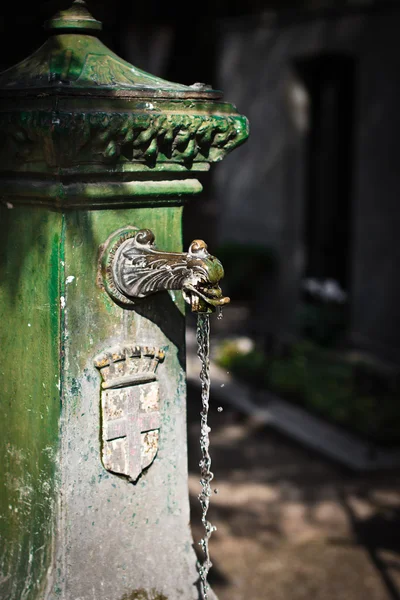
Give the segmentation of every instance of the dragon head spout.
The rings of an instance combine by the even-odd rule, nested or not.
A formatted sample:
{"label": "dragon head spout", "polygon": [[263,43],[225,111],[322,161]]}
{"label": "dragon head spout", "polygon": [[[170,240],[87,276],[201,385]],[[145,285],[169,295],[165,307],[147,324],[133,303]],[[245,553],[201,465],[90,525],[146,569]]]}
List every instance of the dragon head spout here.
{"label": "dragon head spout", "polygon": [[166,290],[181,290],[185,301],[190,305],[193,312],[213,312],[218,308],[230,302],[229,298],[223,296],[219,283],[224,274],[222,265],[217,258],[209,254],[206,243],[202,240],[194,240],[191,244],[188,252],[169,252],[157,250],[154,233],[148,229],[139,230],[131,228],[130,230],[121,230],[112,238],[103,256],[103,277],[105,288],[112,297],[120,303],[126,305],[134,305],[136,300],[156,292]]}

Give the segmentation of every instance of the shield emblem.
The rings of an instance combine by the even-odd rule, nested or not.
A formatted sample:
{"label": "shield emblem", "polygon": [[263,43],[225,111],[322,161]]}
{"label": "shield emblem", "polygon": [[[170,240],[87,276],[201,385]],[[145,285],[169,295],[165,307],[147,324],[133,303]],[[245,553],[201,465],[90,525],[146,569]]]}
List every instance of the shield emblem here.
{"label": "shield emblem", "polygon": [[137,346],[133,347],[125,346],[102,354],[95,359],[95,366],[99,369],[103,379],[101,395],[102,429],[102,461],[105,468],[113,473],[125,475],[134,483],[139,477],[144,469],[150,466],[156,456],[158,449],[160,422],[160,410],[159,385],[156,376],[157,365],[164,359],[165,349]]}

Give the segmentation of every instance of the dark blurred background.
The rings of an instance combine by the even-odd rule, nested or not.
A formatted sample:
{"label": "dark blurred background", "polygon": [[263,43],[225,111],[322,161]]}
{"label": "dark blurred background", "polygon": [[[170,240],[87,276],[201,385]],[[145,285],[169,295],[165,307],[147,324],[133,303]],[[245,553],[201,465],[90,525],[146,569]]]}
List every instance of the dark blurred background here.
{"label": "dark blurred background", "polygon": [[[182,2],[104,0],[87,2],[90,11],[104,23],[103,41],[126,60],[158,76],[186,84],[204,82],[224,91],[225,97],[250,119],[251,139],[203,177],[204,196],[187,204],[184,216],[185,246],[194,238],[203,238],[225,265],[224,291],[234,299],[221,321],[214,321],[213,365],[229,378],[215,387],[211,413],[218,491],[210,516],[219,526],[212,545],[214,586],[221,600],[308,600],[312,594],[316,600],[398,600],[400,596],[400,349],[400,170],[398,145],[400,137],[400,2],[383,0],[267,1],[206,0],[198,3]],[[71,2],[31,2],[28,7],[7,3],[0,8],[0,66],[3,70],[27,56],[46,39],[41,23]],[[265,415],[274,402],[279,406],[295,407],[320,420],[307,437],[321,441],[307,444],[281,426],[277,434]],[[195,535],[200,536],[198,505],[198,390],[191,386],[189,409],[189,450]],[[339,460],[324,447],[324,422],[365,450],[358,470],[337,439]],[[387,460],[373,462],[385,453]]]}

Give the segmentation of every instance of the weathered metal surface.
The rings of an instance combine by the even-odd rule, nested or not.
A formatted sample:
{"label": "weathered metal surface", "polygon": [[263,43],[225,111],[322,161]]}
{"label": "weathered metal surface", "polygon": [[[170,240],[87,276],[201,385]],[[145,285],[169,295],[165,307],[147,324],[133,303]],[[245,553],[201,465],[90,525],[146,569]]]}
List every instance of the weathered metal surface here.
{"label": "weathered metal surface", "polygon": [[[168,104],[160,101],[157,105],[141,102],[139,106],[130,105],[127,111],[116,111],[112,107],[107,111],[87,106],[73,110],[53,107],[50,111],[43,110],[43,102],[31,107],[25,106],[23,110],[2,110],[0,101],[0,128],[2,145],[0,171],[7,171],[11,168],[35,174],[59,168],[67,169],[74,167],[81,172],[89,171],[92,164],[97,168],[101,164],[114,170],[116,165],[120,170],[134,162],[153,167],[157,164],[173,164],[191,166],[192,164],[218,162],[248,137],[247,124],[243,117],[233,114],[230,105],[220,106],[223,112],[219,115],[201,114],[180,114],[177,106],[169,108]],[[199,112],[204,108],[199,105]]]}
{"label": "weathered metal surface", "polygon": [[125,181],[121,182],[105,181],[74,183],[66,183],[33,179],[34,178],[9,179],[0,177],[0,192],[3,197],[12,196],[12,204],[29,204],[56,209],[66,208],[67,209],[83,207],[88,208],[103,208],[110,205],[121,207],[134,204],[151,206],[176,205],[178,197],[197,195],[203,188],[197,179],[174,180],[170,178],[159,181]]}
{"label": "weathered metal surface", "polygon": [[[221,94],[200,85],[188,86],[167,82],[136,69],[109,51],[95,36],[98,25],[80,0],[50,22],[50,38],[35,54],[0,76],[0,362],[2,366],[0,448],[0,598],[10,600],[199,600],[198,574],[189,525],[185,401],[184,304],[180,291],[159,292],[129,309],[117,305],[99,284],[98,247],[120,228],[151,228],[164,252],[181,253],[181,206],[185,198],[202,190],[195,173],[205,171],[248,137],[247,121],[232,106],[220,100]],[[95,357],[110,348],[125,346],[127,339],[132,347],[169,348],[156,376],[121,388],[125,373],[111,385],[104,370],[103,392]],[[141,452],[131,459],[128,446],[137,449]],[[101,461],[101,438],[106,452]]]}
{"label": "weathered metal surface", "polygon": [[96,94],[118,90],[141,96],[164,96],[198,98],[199,97],[211,99],[223,95],[202,84],[195,84],[189,86],[167,81],[138,69],[122,59],[106,47],[96,36],[97,31],[101,29],[101,23],[90,14],[83,0],[75,0],[70,8],[60,11],[44,25],[51,35],[45,44],[29,57],[0,76],[0,88],[17,92],[38,89],[50,93],[55,90],[57,94],[63,93],[68,85],[68,94],[83,92],[87,95],[90,90]]}
{"label": "weathered metal surface", "polygon": [[[163,196],[167,194],[198,193],[202,188],[191,175],[192,171],[208,169],[210,163],[218,161],[248,138],[247,119],[238,113],[235,107],[221,100],[221,94],[198,85],[186,86],[163,80],[137,69],[111,52],[96,36],[96,29],[91,29],[91,16],[85,13],[84,3],[78,1],[71,12],[65,11],[50,22],[50,36],[46,43],[30,57],[0,75],[0,193],[11,193],[16,201],[35,201],[34,188],[37,192],[37,202],[59,206],[83,203],[90,205],[122,196]],[[145,181],[137,176],[138,172],[154,173],[159,171],[166,174],[179,171],[187,174],[187,181],[179,185],[170,177],[148,177]],[[16,183],[10,172],[24,174]],[[124,172],[123,181],[114,177]],[[87,174],[97,177],[85,181]],[[125,176],[133,172],[131,179]]]}
{"label": "weathered metal surface", "polygon": [[123,345],[101,354],[95,359],[94,364],[100,371],[103,379],[101,396],[102,416],[102,457],[105,468],[112,472],[128,476],[130,481],[136,481],[144,469],[150,466],[158,451],[160,416],[159,384],[156,380],[156,369],[165,356],[165,350],[124,344]]}
{"label": "weathered metal surface", "polygon": [[128,229],[121,229],[114,233],[101,248],[101,266],[103,283],[106,290],[114,300],[124,305],[133,306],[138,300],[156,292],[168,290],[182,290],[185,301],[190,305],[193,312],[213,312],[217,306],[222,306],[229,303],[229,298],[223,296],[219,283],[224,273],[220,260],[208,253],[207,246],[201,239],[193,241],[187,253],[167,252],[156,249],[154,233],[148,229],[138,230],[132,227]]}
{"label": "weathered metal surface", "polygon": [[[56,561],[47,600],[68,600],[72,598],[104,600],[127,597],[135,590],[145,589],[150,599],[152,589],[169,599],[199,600],[198,575],[189,524],[190,519],[187,492],[187,469],[183,302],[180,292],[164,292],[143,301],[139,311],[130,311],[117,306],[106,293],[96,285],[98,245],[116,230],[121,223],[135,223],[139,227],[150,226],[166,251],[180,251],[181,207],[163,207],[156,210],[145,208],[139,209],[68,212],[65,216],[65,271],[62,279],[71,281],[65,287],[63,316],[65,325],[62,388],[63,392],[61,480],[62,500],[59,519],[62,524],[56,544]],[[161,348],[168,346],[165,358],[157,370],[160,398],[160,422],[158,452],[150,468],[144,471],[136,484],[108,472],[102,464],[99,446],[101,417],[100,394],[101,378],[94,364],[94,358],[105,350],[123,346],[126,340],[134,341],[134,345]]]}
{"label": "weathered metal surface", "polygon": [[11,198],[5,198],[0,205],[0,373],[1,377],[0,400],[0,599],[5,600],[27,600],[44,598],[44,577],[50,563],[55,529],[55,511],[58,495],[55,472],[59,447],[58,423],[60,412],[59,334],[60,330],[60,253],[61,215],[38,209],[13,207]]}
{"label": "weathered metal surface", "polygon": [[72,5],[72,6],[65,10],[61,10],[48,21],[45,24],[45,28],[50,30],[54,29],[69,30],[67,29],[94,30],[102,30],[102,23],[94,18],[89,12],[86,7],[86,3],[82,0],[75,0]]}

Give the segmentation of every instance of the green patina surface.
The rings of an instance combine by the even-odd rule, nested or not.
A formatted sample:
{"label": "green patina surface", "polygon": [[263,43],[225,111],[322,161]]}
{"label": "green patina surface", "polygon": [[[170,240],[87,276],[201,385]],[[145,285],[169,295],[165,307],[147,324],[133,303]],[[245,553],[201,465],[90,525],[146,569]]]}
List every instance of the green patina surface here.
{"label": "green patina surface", "polygon": [[[74,87],[97,87],[118,88],[125,87],[129,89],[136,88],[141,89],[152,88],[163,89],[169,91],[179,91],[190,90],[190,87],[164,80],[143,71],[126,62],[111,51],[96,37],[81,33],[78,37],[75,33],[63,33],[51,36],[48,41],[33,54],[19,64],[0,75],[0,85],[9,89],[26,87],[33,88],[49,87],[49,82],[53,85],[62,82],[73,83]],[[47,60],[50,55],[52,60]]]}
{"label": "green patina surface", "polygon": [[[109,474],[100,468],[100,419],[93,417],[99,409],[100,381],[92,360],[113,341],[142,338],[155,344],[169,344],[164,367],[169,390],[165,390],[159,442],[169,448],[157,483],[165,487],[163,501],[156,499],[147,514],[146,486],[151,487],[151,476],[137,485],[130,511],[120,511],[120,532],[111,540],[117,553],[121,537],[144,527],[152,520],[172,519],[187,512],[179,490],[186,489],[185,454],[184,303],[180,292],[162,292],[146,299],[131,312],[118,307],[98,284],[98,249],[115,230],[131,225],[153,230],[160,250],[181,251],[181,218],[183,198],[202,191],[194,172],[203,171],[247,139],[248,123],[233,106],[221,101],[221,94],[203,86],[184,86],[149,75],[118,58],[84,28],[100,28],[79,0],[48,23],[54,34],[35,54],[0,76],[0,376],[0,462],[4,474],[0,479],[0,599],[35,600],[88,596],[75,591],[94,570],[86,571],[79,554],[82,521],[91,518],[84,535],[96,550],[103,540],[100,520],[90,506],[78,507],[80,494],[99,503],[95,510],[106,512],[117,486],[113,483],[108,496],[104,491]],[[176,582],[165,587],[161,575],[147,588],[140,579],[119,588],[118,596],[131,589],[121,600],[167,600],[157,589],[172,589]],[[186,546],[190,549],[190,538],[184,529],[176,548],[195,580],[195,557],[186,558]],[[111,569],[107,579],[113,585],[122,583]],[[190,581],[181,595],[195,597]],[[91,430],[90,440],[86,434],[85,423]],[[75,465],[67,464],[70,457],[77,461]],[[90,415],[84,415],[85,401]],[[75,563],[67,565],[73,554]],[[62,503],[58,502],[63,485]],[[101,589],[98,598],[106,597]]]}
{"label": "green patina surface", "polygon": [[[166,444],[176,411],[185,411],[185,396],[183,370],[184,318],[184,303],[180,292],[163,292],[139,302],[135,310],[125,310],[114,303],[98,282],[99,246],[120,227],[130,225],[140,228],[150,228],[155,232],[160,248],[172,251],[181,251],[181,225],[182,207],[178,205],[154,208],[114,209],[99,211],[71,211],[64,214],[65,230],[65,307],[64,314],[65,326],[62,346],[65,352],[61,386],[63,393],[63,432],[64,458],[63,479],[65,487],[71,491],[71,496],[65,502],[65,518],[71,525],[71,531],[61,538],[62,553],[70,557],[77,552],[77,529],[83,527],[90,544],[101,544],[104,539],[104,525],[97,512],[112,510],[114,493],[119,489],[119,480],[105,497],[103,481],[95,479],[92,485],[83,480],[86,472],[79,465],[82,460],[90,471],[94,459],[97,473],[101,462],[100,419],[94,425],[91,417],[100,398],[100,378],[94,366],[94,357],[114,344],[126,342],[168,345],[167,355],[162,367],[168,371],[169,389],[164,400],[161,415],[160,444]],[[132,506],[136,506],[142,520],[132,520],[128,510],[119,511],[119,526],[131,537],[138,535],[144,526],[154,526],[148,519],[143,523],[146,510],[142,503],[150,503],[155,499],[146,498],[146,475],[138,486]],[[174,515],[181,508],[175,490],[179,474],[171,478],[168,466],[164,481],[159,482],[164,500],[157,503],[165,506],[166,514]],[[74,576],[70,570],[57,577],[54,589],[62,589],[61,597],[68,596],[68,585],[81,585],[70,582]],[[104,561],[102,568],[103,576],[113,581],[115,574]],[[145,591],[138,590],[136,598],[162,599],[163,595],[140,595]],[[87,388],[94,384],[98,390],[92,401]],[[167,462],[175,462],[173,452]],[[122,534],[111,543],[119,543]],[[73,459],[69,446],[75,448]],[[110,509],[103,505],[107,499]],[[126,502],[130,502],[128,489]]]}
{"label": "green patina surface", "polygon": [[[104,167],[103,173],[126,171],[133,164],[156,170],[175,170],[178,165],[189,171],[193,165],[200,169],[212,162],[220,161],[229,152],[244,142],[248,136],[248,123],[246,118],[239,114],[234,106],[221,100],[221,93],[201,84],[187,86],[163,80],[134,67],[114,54],[94,35],[97,25],[81,3],[76,3],[70,11],[64,11],[50,22],[50,36],[44,45],[28,58],[0,75],[0,147],[6,149],[0,155],[0,171],[7,173],[11,170],[27,174],[52,173],[57,179],[75,173],[99,172],[99,165]],[[86,19],[90,31],[82,31],[80,24]],[[65,26],[60,34],[59,26],[64,22]]]}
{"label": "green patina surface", "polygon": [[0,240],[0,350],[1,378],[0,461],[4,475],[0,479],[0,598],[17,599],[40,598],[44,574],[49,564],[54,522],[55,482],[55,464],[58,447],[58,422],[60,411],[59,385],[59,289],[61,215],[36,209],[9,208],[0,206],[1,235]]}
{"label": "green patina surface", "polygon": [[[113,335],[116,324],[121,321],[123,312],[96,284],[99,245],[123,223],[152,228],[156,233],[161,247],[167,250],[180,250],[181,207],[172,207],[98,211],[87,212],[77,211],[63,215],[36,208],[0,206],[2,234],[0,245],[0,345],[2,386],[0,399],[2,414],[0,422],[0,458],[5,474],[0,483],[0,597],[13,600],[42,598],[45,575],[51,562],[57,483],[56,467],[59,445],[60,389],[71,409],[78,401],[80,390],[77,382],[94,351],[93,346]],[[154,303],[154,316],[162,321],[175,303],[174,314],[167,317],[175,336],[182,336],[184,303],[178,291],[173,302],[166,291],[166,298]],[[71,357],[65,372],[60,364],[67,345]],[[65,293],[66,313],[60,310],[60,302]],[[133,312],[132,314],[129,336],[134,336]],[[179,361],[176,357],[173,369],[180,370]],[[98,440],[94,438],[95,453],[99,452]],[[74,280],[65,286],[66,279],[72,276]]]}
{"label": "green patina surface", "polygon": [[126,110],[104,109],[98,105],[62,109],[59,104],[46,108],[41,100],[30,108],[25,104],[22,110],[2,110],[0,101],[0,120],[1,162],[0,171],[6,172],[11,169],[26,174],[51,173],[57,177],[61,174],[70,175],[69,168],[81,173],[89,172],[92,166],[103,165],[103,169],[117,172],[125,169],[134,163],[149,167],[156,173],[162,166],[165,173],[166,166],[182,165],[187,172],[191,167],[220,161],[230,152],[244,142],[248,136],[248,124],[246,119],[233,111],[231,105],[213,107],[217,114],[212,114],[201,105],[186,114],[180,104],[171,109],[161,103],[157,107],[149,102],[147,108],[139,108],[131,101]]}
{"label": "green patina surface", "polygon": [[[115,303],[99,284],[99,248],[111,234],[123,225],[131,225],[139,228],[151,228],[156,234],[160,248],[173,251],[181,251],[181,225],[182,207],[159,207],[155,210],[151,208],[95,211],[72,211],[65,214],[65,280],[74,278],[65,288],[65,334],[68,338],[63,345],[68,345],[70,358],[66,369],[62,375],[61,385],[71,396],[73,402],[78,396],[75,382],[81,377],[83,370],[88,364],[88,360],[102,349],[102,344],[109,344],[108,340],[114,336],[125,318],[125,336],[135,341],[135,326],[134,311],[126,311]],[[159,323],[167,321],[178,338],[183,335],[185,305],[181,292],[174,292],[173,298],[167,292],[138,303],[138,310],[144,309],[147,318]],[[175,368],[179,368],[178,362]]]}
{"label": "green patina surface", "polygon": [[[166,206],[156,208],[123,209],[96,211],[72,211],[65,213],[66,238],[65,243],[65,278],[74,278],[66,288],[66,317],[67,327],[74,358],[68,369],[68,378],[72,379],[80,376],[89,358],[94,352],[94,343],[98,347],[102,340],[106,341],[112,336],[117,324],[121,323],[125,311],[116,304],[101,287],[94,285],[98,281],[99,265],[99,248],[112,233],[124,226],[132,226],[151,229],[156,233],[158,246],[164,250],[181,251],[181,222],[182,208],[178,206]],[[158,313],[159,296],[153,296],[152,300],[139,303],[137,308],[146,307],[146,316],[150,319],[163,318]],[[175,292],[175,300],[171,301],[171,296],[166,292],[162,295],[161,304],[166,300],[179,313],[181,322],[184,309],[184,303],[180,292]],[[127,315],[130,335],[134,337],[134,313],[130,310]],[[151,306],[155,306],[153,316]],[[172,318],[169,314],[168,321]]]}

